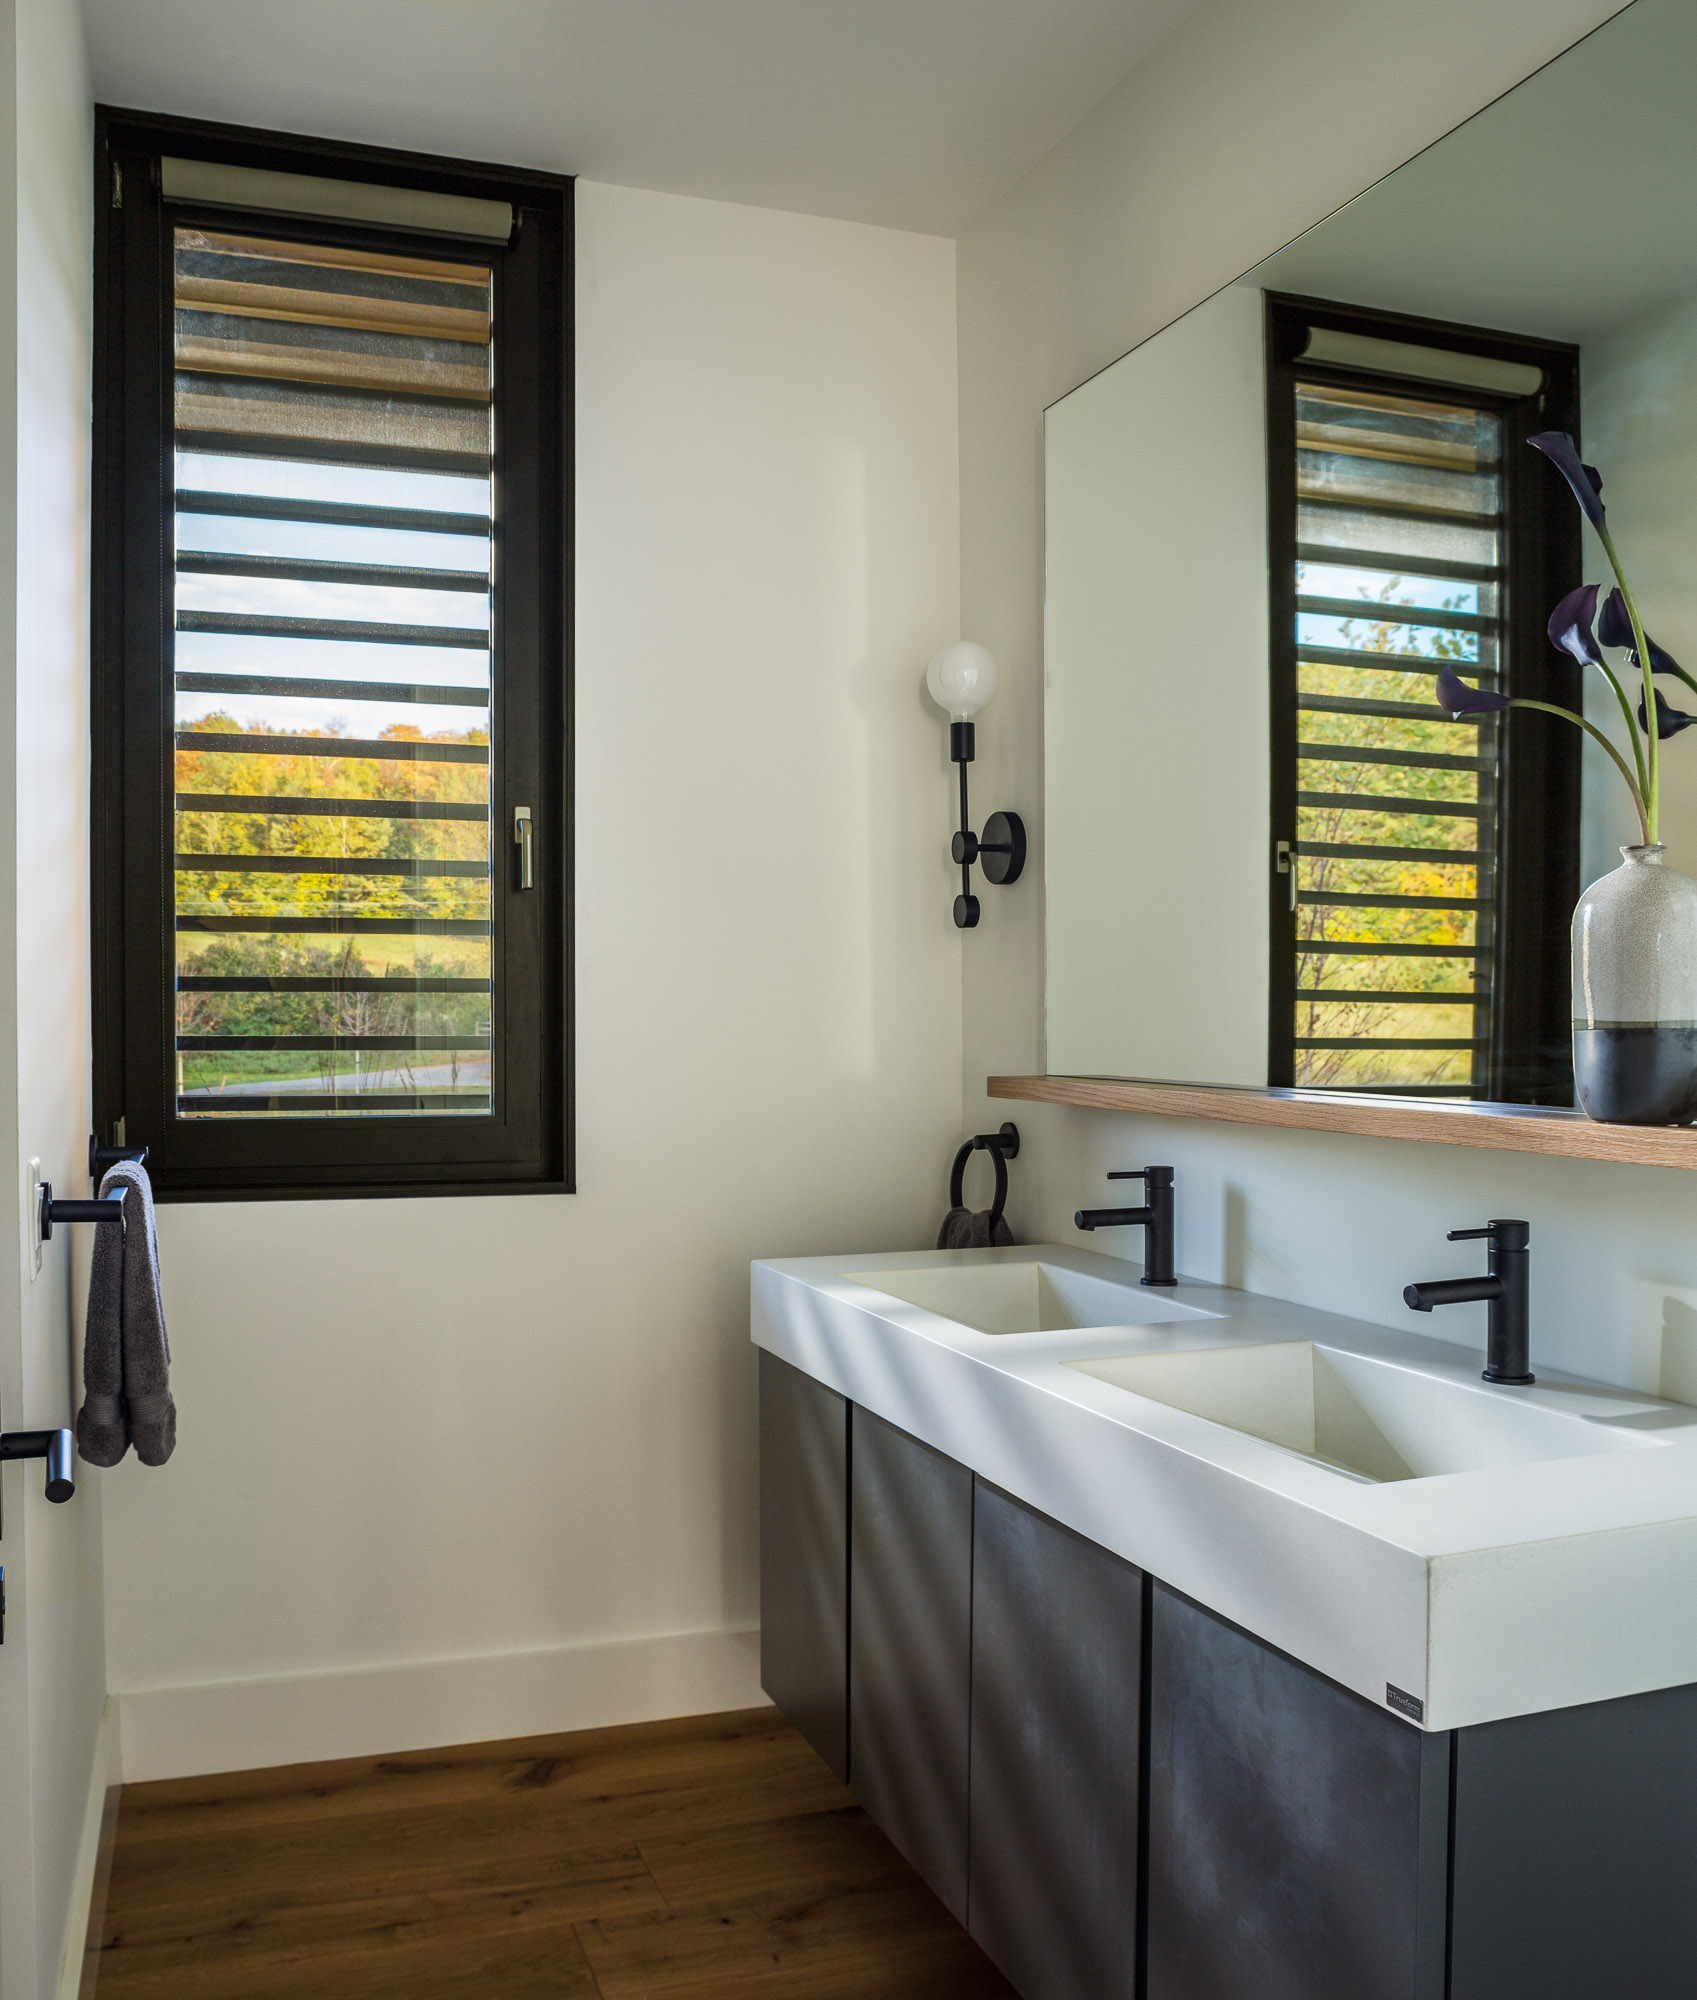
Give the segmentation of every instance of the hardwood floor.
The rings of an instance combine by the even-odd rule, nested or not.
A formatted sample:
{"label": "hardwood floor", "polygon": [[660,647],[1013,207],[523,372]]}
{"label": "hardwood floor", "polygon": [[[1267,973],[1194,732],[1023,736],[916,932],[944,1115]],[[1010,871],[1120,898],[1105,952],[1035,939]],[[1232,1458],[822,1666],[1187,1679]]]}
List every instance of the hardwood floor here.
{"label": "hardwood floor", "polygon": [[581,1996],[581,2000],[1016,2000],[1010,1988],[793,1729],[770,1708],[655,1724],[125,1787],[93,1991],[104,2000],[269,2000],[283,1995],[359,2000]]}

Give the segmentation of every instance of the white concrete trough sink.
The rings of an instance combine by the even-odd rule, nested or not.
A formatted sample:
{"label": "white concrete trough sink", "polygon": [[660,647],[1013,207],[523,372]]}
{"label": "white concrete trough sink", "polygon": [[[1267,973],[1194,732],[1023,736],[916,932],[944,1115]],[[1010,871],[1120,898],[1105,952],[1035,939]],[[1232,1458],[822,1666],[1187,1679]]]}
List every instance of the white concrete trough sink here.
{"label": "white concrete trough sink", "polygon": [[1369,1355],[1302,1340],[1068,1361],[1064,1365],[1123,1390],[1258,1438],[1362,1480],[1388,1482],[1646,1448],[1657,1440],[1639,1431],[1606,1427],[1590,1416],[1546,1407],[1480,1381],[1476,1385]]}
{"label": "white concrete trough sink", "polygon": [[1156,1288],[1107,1280],[1054,1262],[1031,1259],[917,1268],[910,1266],[847,1271],[843,1275],[858,1284],[982,1333],[997,1335],[1152,1325],[1213,1317],[1206,1310],[1178,1302]]}
{"label": "white concrete trough sink", "polygon": [[1474,1347],[1432,1338],[1427,1322],[1402,1324],[1397,1273],[1385,1279],[1386,1326],[1181,1277],[1174,1289],[1142,1287],[1139,1267],[1069,1243],[976,1250],[867,1252],[758,1262],[751,1287],[753,1336],[766,1351],[1024,1503],[1374,1703],[1385,1705],[1389,1686],[1423,1704],[1421,1727],[1440,1730],[1697,1681],[1697,1409],[1637,1388],[1565,1377],[1533,1336],[1534,1385],[1483,1383],[1484,1307],[1475,1309]]}

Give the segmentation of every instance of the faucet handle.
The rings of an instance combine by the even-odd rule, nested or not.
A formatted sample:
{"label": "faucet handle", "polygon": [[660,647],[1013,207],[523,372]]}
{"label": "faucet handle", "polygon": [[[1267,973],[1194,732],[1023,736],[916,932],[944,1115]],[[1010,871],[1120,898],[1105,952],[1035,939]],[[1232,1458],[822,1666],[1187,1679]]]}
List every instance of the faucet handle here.
{"label": "faucet handle", "polygon": [[1169,1166],[1151,1166],[1143,1169],[1108,1172],[1106,1178],[1110,1180],[1141,1179],[1151,1186],[1171,1183],[1174,1177],[1174,1169]]}
{"label": "faucet handle", "polygon": [[1496,1248],[1506,1250],[1526,1250],[1529,1244],[1529,1223],[1522,1219],[1496,1218],[1482,1227],[1447,1232],[1447,1240],[1489,1239]]}

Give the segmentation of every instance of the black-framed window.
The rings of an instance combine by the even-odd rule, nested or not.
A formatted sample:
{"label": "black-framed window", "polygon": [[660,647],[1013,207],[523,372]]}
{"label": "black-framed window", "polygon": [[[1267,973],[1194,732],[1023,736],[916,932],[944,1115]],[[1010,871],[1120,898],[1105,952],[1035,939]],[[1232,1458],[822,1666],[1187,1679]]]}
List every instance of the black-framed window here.
{"label": "black-framed window", "polygon": [[1542,429],[1578,432],[1578,351],[1570,345],[1320,301],[1267,296],[1272,713],[1269,1081],[1279,1085],[1570,1105],[1567,925],[1578,890],[1579,732],[1556,718],[1520,709],[1461,728],[1433,703],[1433,681],[1445,662],[1475,684],[1577,708],[1578,668],[1546,638],[1548,610],[1581,573],[1577,522],[1560,484],[1524,440]]}
{"label": "black-framed window", "polygon": [[93,804],[94,1113],[102,1140],[146,1147],[159,1193],[193,1198],[570,1188],[570,1032],[571,181],[553,176],[103,109],[97,119]]}

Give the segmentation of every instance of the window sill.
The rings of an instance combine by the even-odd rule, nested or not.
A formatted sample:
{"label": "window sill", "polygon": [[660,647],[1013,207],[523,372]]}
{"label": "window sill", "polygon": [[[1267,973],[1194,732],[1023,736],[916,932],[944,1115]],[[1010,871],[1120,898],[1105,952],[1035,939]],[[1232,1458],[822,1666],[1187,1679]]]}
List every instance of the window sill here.
{"label": "window sill", "polygon": [[309,1184],[265,1184],[230,1182],[177,1185],[155,1182],[153,1192],[156,1205],[222,1202],[335,1201],[509,1195],[549,1195],[576,1194],[575,1182],[562,1179],[495,1179],[473,1180],[445,1178],[441,1180],[346,1182],[315,1181]]}

